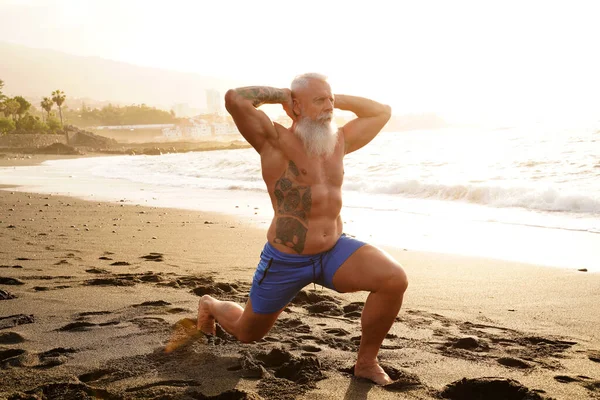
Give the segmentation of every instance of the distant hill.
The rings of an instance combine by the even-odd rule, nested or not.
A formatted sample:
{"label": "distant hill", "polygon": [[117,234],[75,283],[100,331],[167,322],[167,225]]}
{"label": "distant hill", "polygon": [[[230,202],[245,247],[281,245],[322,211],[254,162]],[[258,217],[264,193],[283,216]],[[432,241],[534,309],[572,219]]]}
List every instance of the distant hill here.
{"label": "distant hill", "polygon": [[[27,97],[35,97],[48,96],[53,90],[61,89],[71,98],[89,98],[101,101],[111,101],[123,104],[141,103],[166,109],[177,103],[186,103],[194,107],[206,107],[206,89],[216,89],[223,95],[228,88],[239,86],[236,82],[218,78],[207,77],[196,74],[144,67],[95,57],[85,57],[72,55],[52,50],[31,48],[23,46],[0,42],[0,78],[5,82],[4,93],[8,95],[21,95]],[[211,63],[208,56],[206,63]]]}

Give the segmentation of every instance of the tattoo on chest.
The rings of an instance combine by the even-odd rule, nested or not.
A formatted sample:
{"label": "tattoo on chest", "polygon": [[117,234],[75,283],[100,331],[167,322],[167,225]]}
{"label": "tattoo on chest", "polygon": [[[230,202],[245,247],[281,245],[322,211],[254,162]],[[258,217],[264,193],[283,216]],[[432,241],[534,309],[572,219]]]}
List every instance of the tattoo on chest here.
{"label": "tattoo on chest", "polygon": [[286,246],[293,249],[298,253],[302,252],[304,248],[308,229],[308,220],[312,205],[311,190],[311,186],[304,186],[298,183],[299,170],[294,162],[290,161],[288,167],[280,179],[276,182],[274,194],[276,199],[276,229],[275,242]]}

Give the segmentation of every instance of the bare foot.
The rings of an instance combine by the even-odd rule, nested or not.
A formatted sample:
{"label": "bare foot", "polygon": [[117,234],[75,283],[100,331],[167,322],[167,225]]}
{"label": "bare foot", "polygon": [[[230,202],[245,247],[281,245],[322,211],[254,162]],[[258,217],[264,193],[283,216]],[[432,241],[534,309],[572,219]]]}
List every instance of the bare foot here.
{"label": "bare foot", "polygon": [[373,364],[360,365],[357,363],[354,368],[354,375],[359,378],[364,378],[370,380],[376,384],[381,386],[389,384],[393,382],[391,378],[388,375],[377,363]]}
{"label": "bare foot", "polygon": [[210,303],[211,297],[207,295],[203,295],[199,301],[198,310],[197,329],[201,331],[206,334],[215,335],[216,333],[216,329],[215,320],[210,314],[208,306],[208,301]]}

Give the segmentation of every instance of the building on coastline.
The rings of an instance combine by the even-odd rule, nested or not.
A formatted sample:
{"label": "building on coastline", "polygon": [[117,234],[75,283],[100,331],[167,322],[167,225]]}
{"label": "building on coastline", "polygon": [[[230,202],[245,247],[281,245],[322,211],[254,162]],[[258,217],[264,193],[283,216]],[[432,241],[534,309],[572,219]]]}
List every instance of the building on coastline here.
{"label": "building on coastline", "polygon": [[151,129],[158,130],[175,126],[174,124],[142,124],[138,125],[125,125],[103,126],[96,126],[88,128],[99,131],[106,130],[128,130],[132,131],[140,129]]}
{"label": "building on coastline", "polygon": [[158,141],[181,140],[232,140],[237,139],[240,135],[231,117],[217,114],[205,114],[192,117],[179,119],[178,124],[158,124],[136,125],[100,126],[92,127],[88,128],[93,132],[103,136],[126,142],[134,142],[154,140]]}
{"label": "building on coastline", "polygon": [[86,127],[86,129],[101,136],[114,139],[120,142],[129,143],[153,141],[159,139],[163,136],[163,131],[171,129],[175,127],[175,124],[140,124],[138,125],[122,125]]}
{"label": "building on coastline", "polygon": [[223,115],[223,110],[222,105],[224,101],[219,91],[212,89],[207,89],[206,92],[207,111],[209,115],[210,114]]}
{"label": "building on coastline", "polygon": [[205,115],[186,119],[176,126],[166,127],[161,131],[164,138],[179,140],[194,139],[209,139],[217,137],[230,136],[232,137],[240,134],[239,133],[233,122],[222,118],[211,118],[211,115]]}

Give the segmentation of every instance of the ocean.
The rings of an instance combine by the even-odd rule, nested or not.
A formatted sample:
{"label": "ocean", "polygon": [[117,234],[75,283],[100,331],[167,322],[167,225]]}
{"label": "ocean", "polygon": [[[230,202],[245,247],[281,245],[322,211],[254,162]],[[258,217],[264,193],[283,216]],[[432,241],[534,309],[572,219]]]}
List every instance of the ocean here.
{"label": "ocean", "polygon": [[[342,211],[346,232],[368,241],[409,250],[420,250],[510,260],[564,268],[586,268],[600,273],[600,130],[598,126],[560,128],[537,124],[525,127],[484,128],[452,128],[423,131],[381,132],[370,144],[345,158],[344,205]],[[0,184],[24,184],[23,190],[70,195],[82,198],[157,206],[223,212],[266,228],[273,214],[261,176],[259,155],[252,149],[242,149],[152,156],[115,156],[46,161],[39,166],[0,168]]]}

